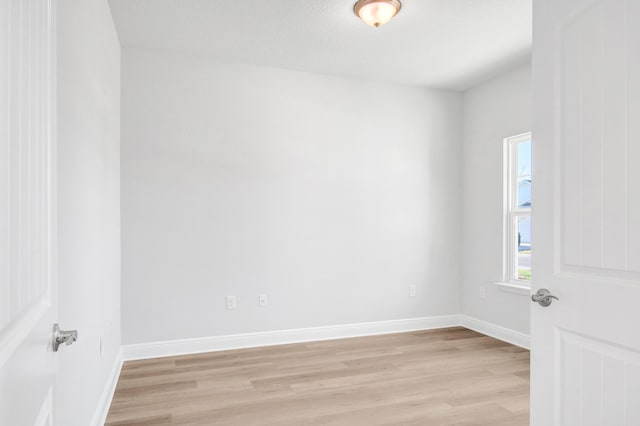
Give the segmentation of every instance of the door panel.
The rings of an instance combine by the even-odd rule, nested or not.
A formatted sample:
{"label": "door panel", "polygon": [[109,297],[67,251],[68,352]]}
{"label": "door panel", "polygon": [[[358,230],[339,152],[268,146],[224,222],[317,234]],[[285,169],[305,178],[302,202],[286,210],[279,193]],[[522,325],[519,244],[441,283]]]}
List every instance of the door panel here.
{"label": "door panel", "polygon": [[[640,397],[636,390],[628,386],[627,377],[631,378],[631,384],[640,377],[635,377],[640,370],[640,354],[636,351],[613,345],[608,342],[587,337],[563,330],[557,330],[557,337],[558,368],[563,373],[559,379],[560,396],[559,405],[561,407],[560,414],[564,424],[622,425],[626,424],[631,425],[639,424],[634,407]],[[594,403],[602,400],[602,404]],[[581,420],[580,424],[573,420]]]}
{"label": "door panel", "polygon": [[640,2],[633,0],[534,0],[534,157],[536,180],[533,221],[536,250],[533,260],[535,289],[547,288],[560,299],[546,308],[535,304],[532,310],[532,426],[571,425],[639,425],[640,389],[640,310],[636,308],[640,295],[640,233],[640,167],[640,83],[640,34],[636,28],[640,22]]}
{"label": "door panel", "polygon": [[[640,111],[640,63],[640,27],[637,22],[640,15],[640,1],[627,0],[627,47],[626,51],[627,55],[627,105],[628,109],[627,140],[634,142],[627,145],[628,218],[640,218],[640,168],[637,161],[640,157],[640,122],[638,115]],[[628,222],[628,237],[627,241],[628,251],[628,265],[631,270],[640,271],[640,222],[636,220]]]}
{"label": "door panel", "polygon": [[[633,181],[633,157],[627,156],[631,139],[627,135],[628,114],[634,114],[628,105],[627,90],[629,80],[626,67],[627,51],[640,48],[640,40],[630,40],[626,32],[625,0],[604,0],[596,2],[568,17],[559,25],[557,42],[559,55],[556,61],[558,91],[557,108],[561,115],[556,123],[558,134],[557,143],[562,170],[559,174],[561,229],[557,236],[562,247],[560,270],[589,274],[598,273],[605,275],[607,271],[640,272],[628,258],[635,255],[627,240],[635,221],[629,210],[633,192],[638,183]],[[621,274],[630,279],[637,279],[639,274]]]}
{"label": "door panel", "polygon": [[0,95],[0,122],[1,126],[0,141],[0,410],[0,424],[31,425],[37,421],[51,422],[53,412],[43,414],[43,407],[49,407],[55,379],[55,360],[51,348],[52,326],[55,321],[55,197],[54,162],[55,150],[55,102],[55,36],[53,3],[49,0],[12,0],[0,2]]}

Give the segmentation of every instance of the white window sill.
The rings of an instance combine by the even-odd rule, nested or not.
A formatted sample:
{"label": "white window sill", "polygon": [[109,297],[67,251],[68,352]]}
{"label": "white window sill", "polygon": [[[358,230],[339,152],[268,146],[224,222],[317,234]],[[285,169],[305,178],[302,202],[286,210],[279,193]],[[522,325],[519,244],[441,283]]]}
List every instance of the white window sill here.
{"label": "white window sill", "polygon": [[496,286],[502,291],[518,294],[529,296],[531,293],[531,289],[529,285],[519,283],[507,282],[496,282]]}

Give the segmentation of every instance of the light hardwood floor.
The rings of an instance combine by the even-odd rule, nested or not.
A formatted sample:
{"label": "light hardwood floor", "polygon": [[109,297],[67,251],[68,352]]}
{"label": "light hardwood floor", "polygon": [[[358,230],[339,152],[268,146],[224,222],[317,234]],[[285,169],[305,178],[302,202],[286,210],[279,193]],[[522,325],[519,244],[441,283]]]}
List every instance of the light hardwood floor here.
{"label": "light hardwood floor", "polygon": [[238,350],[129,362],[124,364],[107,421],[106,426],[143,425],[346,425],[422,425],[427,426],[462,425],[513,426],[528,425],[529,409],[529,352],[525,350],[463,328],[436,330]]}

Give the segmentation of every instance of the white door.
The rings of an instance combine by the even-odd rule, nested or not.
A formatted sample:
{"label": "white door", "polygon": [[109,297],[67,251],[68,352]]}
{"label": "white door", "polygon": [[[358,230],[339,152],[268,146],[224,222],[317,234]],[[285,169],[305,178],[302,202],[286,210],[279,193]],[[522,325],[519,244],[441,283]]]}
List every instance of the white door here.
{"label": "white door", "polygon": [[55,159],[55,47],[54,0],[0,0],[0,426],[51,425],[56,367],[55,357],[52,348],[52,328],[56,318],[55,256],[55,173],[54,169]]}
{"label": "white door", "polygon": [[536,250],[533,258],[534,292],[544,287],[560,299],[545,307],[532,305],[532,393],[531,418],[533,426],[567,425],[640,426],[640,0],[534,0],[534,157],[536,184],[534,191],[533,221]]}

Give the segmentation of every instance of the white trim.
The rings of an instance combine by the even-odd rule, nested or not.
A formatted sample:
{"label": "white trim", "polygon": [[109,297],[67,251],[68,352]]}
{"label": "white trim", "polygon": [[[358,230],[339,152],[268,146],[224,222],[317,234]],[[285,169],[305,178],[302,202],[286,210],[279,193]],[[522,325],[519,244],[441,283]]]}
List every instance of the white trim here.
{"label": "white trim", "polygon": [[480,333],[506,342],[526,349],[530,349],[530,335],[516,331],[465,315],[461,315],[461,326],[475,331]]}
{"label": "white trim", "polygon": [[103,426],[106,420],[115,391],[116,387],[121,371],[123,363],[123,353],[121,348],[116,355],[112,369],[106,382],[105,387],[99,401],[90,426]]}
{"label": "white trim", "polygon": [[[526,349],[531,348],[529,335],[465,315],[445,315],[440,316],[329,326],[251,333],[176,340],[127,345],[122,346],[122,357],[118,363],[118,373],[121,366],[122,360],[127,361],[237,349],[258,347],[356,337],[435,329],[461,326]],[[111,379],[111,386],[115,388],[117,376],[114,368]],[[111,390],[109,398],[114,394]]]}
{"label": "white trim", "polygon": [[240,334],[176,340],[127,345],[123,345],[123,357],[125,361],[227,350],[316,341],[405,332],[461,326],[460,315],[446,315],[439,316],[341,325]]}
{"label": "white trim", "polygon": [[503,141],[503,252],[503,282],[511,282],[517,279],[517,260],[518,252],[514,245],[518,234],[517,227],[517,218],[522,216],[531,218],[532,212],[531,207],[525,208],[518,208],[517,201],[518,171],[516,166],[517,160],[517,151],[515,147],[518,143],[529,142],[533,143],[532,132],[525,133],[505,138]]}
{"label": "white trim", "polygon": [[531,293],[531,286],[518,283],[506,282],[496,282],[495,285],[502,291],[518,294],[529,296]]}

